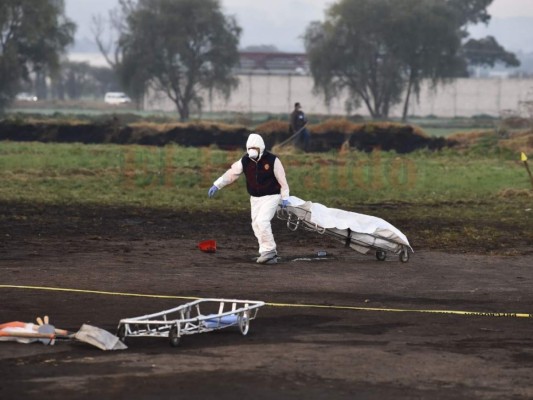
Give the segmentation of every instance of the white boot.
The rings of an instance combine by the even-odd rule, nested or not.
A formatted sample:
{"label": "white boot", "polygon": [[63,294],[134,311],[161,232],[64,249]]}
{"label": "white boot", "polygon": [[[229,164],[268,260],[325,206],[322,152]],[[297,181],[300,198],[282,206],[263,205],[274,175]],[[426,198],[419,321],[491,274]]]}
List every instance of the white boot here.
{"label": "white boot", "polygon": [[273,251],[265,252],[260,255],[256,262],[260,264],[273,264],[277,263],[277,254],[275,250]]}

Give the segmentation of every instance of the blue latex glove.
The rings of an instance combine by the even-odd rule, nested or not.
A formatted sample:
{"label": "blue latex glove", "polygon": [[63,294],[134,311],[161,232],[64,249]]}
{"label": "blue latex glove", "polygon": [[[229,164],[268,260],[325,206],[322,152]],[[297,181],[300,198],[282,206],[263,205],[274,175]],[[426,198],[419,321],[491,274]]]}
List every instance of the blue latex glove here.
{"label": "blue latex glove", "polygon": [[208,197],[211,198],[214,196],[219,189],[217,186],[213,185],[209,190],[208,193]]}
{"label": "blue latex glove", "polygon": [[281,207],[283,209],[287,207],[290,203],[288,199],[284,199],[286,200],[282,200]]}

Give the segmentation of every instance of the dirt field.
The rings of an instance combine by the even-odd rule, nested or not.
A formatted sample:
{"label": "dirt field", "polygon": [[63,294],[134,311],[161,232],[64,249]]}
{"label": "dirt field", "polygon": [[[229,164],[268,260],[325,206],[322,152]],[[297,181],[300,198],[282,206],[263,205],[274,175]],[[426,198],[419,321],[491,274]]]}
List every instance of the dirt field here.
{"label": "dirt field", "polygon": [[[519,399],[533,398],[533,320],[528,318],[401,312],[264,306],[245,337],[233,329],[184,337],[179,348],[171,348],[166,339],[129,339],[127,350],[107,353],[82,343],[60,342],[53,346],[0,343],[0,398],[51,399],[150,399],[154,398],[227,399],[245,398],[262,399]],[[406,265],[395,258],[381,263],[373,257],[359,255],[329,239],[312,233],[291,233],[279,220],[273,223],[282,263],[263,267],[253,262],[257,250],[247,213],[228,215],[202,215],[164,211],[34,206],[0,203],[0,285],[22,285],[161,295],[234,298],[260,300],[271,303],[309,304],[414,310],[462,310],[500,313],[533,313],[533,251],[525,247],[511,256],[486,255],[478,248],[440,251],[426,249],[416,221],[396,225],[408,236],[416,252]],[[178,306],[183,300],[0,287],[0,322],[32,320],[47,313],[55,326],[75,331],[85,322],[115,333],[118,320]],[[199,240],[217,239],[217,254],[201,253],[196,246]],[[329,253],[323,260],[305,260],[321,249]],[[386,213],[378,215],[395,223]]]}

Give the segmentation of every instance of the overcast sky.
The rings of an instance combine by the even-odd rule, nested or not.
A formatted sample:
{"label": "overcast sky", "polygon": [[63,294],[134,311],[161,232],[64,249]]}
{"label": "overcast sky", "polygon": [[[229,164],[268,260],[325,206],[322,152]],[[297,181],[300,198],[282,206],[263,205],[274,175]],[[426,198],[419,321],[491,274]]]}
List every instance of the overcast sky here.
{"label": "overcast sky", "polygon": [[[332,0],[221,0],[225,13],[236,16],[238,23],[243,29],[241,40],[241,47],[252,45],[274,45],[282,51],[303,52],[303,43],[301,37],[309,23],[316,20],[323,20],[325,10]],[[533,52],[533,0],[494,0],[488,11],[494,18],[488,28],[481,26],[472,29],[472,36],[477,37],[492,34],[503,45],[509,50]],[[108,11],[118,5],[118,0],[65,0],[67,16],[78,24],[77,39],[86,38],[92,40],[93,36],[90,29],[92,16],[96,14],[107,15]],[[505,21],[509,18],[517,18],[516,20]]]}

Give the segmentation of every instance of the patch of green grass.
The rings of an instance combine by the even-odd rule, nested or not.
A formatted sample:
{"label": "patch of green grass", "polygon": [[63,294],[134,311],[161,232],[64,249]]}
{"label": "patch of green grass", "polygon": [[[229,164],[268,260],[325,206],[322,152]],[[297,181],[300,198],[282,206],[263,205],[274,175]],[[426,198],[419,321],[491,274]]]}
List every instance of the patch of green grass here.
{"label": "patch of green grass", "polygon": [[[243,179],[219,192],[214,199],[207,200],[207,191],[213,181],[243,155],[241,151],[228,152],[215,149],[201,148],[131,146],[0,142],[0,198],[4,200],[39,201],[54,203],[89,203],[190,209],[223,208],[243,209],[249,206]],[[444,202],[475,201],[497,198],[499,192],[504,189],[527,190],[529,182],[522,164],[505,154],[484,155],[460,153],[449,151],[434,153],[422,151],[407,155],[383,152],[365,153],[290,154],[280,155],[293,195],[332,206],[353,209],[359,204],[394,202],[425,204]]]}

